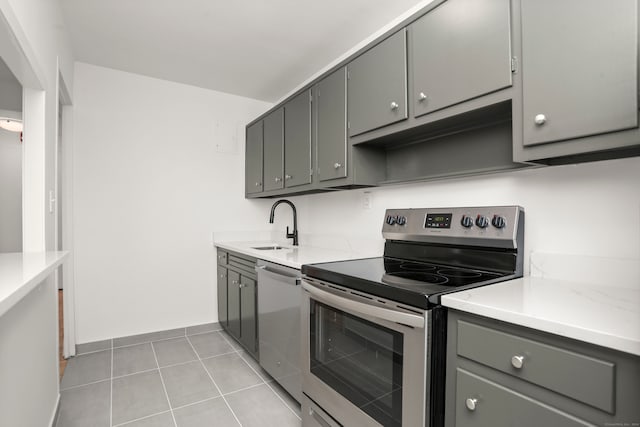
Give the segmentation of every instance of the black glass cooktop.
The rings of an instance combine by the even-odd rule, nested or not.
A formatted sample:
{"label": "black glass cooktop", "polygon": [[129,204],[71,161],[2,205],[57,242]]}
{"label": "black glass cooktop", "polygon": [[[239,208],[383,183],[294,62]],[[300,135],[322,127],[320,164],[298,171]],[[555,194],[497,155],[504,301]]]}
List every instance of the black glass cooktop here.
{"label": "black glass cooktop", "polygon": [[424,262],[410,261],[386,257],[364,259],[304,265],[301,272],[309,277],[329,282],[371,294],[422,308],[430,308],[433,304],[440,304],[440,297],[444,294],[505,280],[509,278],[507,274],[453,266],[441,265]]}

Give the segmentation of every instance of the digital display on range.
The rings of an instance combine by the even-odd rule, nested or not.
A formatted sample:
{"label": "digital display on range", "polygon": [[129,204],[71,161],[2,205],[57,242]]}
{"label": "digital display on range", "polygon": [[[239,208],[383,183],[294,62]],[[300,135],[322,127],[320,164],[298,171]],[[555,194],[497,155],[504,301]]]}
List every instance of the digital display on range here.
{"label": "digital display on range", "polygon": [[451,227],[451,223],[452,215],[451,213],[428,213],[426,217],[425,228],[445,228],[447,229]]}

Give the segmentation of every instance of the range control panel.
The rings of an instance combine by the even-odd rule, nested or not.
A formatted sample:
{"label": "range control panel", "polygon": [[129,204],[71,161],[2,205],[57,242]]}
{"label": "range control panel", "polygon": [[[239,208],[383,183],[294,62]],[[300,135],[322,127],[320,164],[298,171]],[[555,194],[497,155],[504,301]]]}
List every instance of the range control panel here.
{"label": "range control panel", "polygon": [[520,221],[524,221],[524,211],[522,207],[516,206],[488,206],[484,207],[429,208],[411,209],[390,209],[386,211],[382,232],[385,239],[395,240],[447,242],[447,239],[455,239],[456,243],[465,243],[465,239],[469,239],[469,244],[477,244],[470,240],[501,240],[515,242]]}

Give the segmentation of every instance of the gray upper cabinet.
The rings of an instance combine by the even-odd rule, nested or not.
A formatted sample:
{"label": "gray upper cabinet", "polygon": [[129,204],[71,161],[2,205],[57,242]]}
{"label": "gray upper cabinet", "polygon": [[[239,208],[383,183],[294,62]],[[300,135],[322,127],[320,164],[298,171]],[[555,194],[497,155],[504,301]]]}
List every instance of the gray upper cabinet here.
{"label": "gray upper cabinet", "polygon": [[315,89],[316,115],[317,172],[320,182],[347,177],[346,95],[346,68],[341,68],[318,83]]}
{"label": "gray upper cabinet", "polygon": [[260,121],[247,128],[246,135],[246,151],[245,155],[246,160],[245,169],[245,188],[246,194],[253,194],[263,192],[263,122]]}
{"label": "gray upper cabinet", "polygon": [[311,91],[308,90],[301,93],[286,103],[284,107],[284,185],[288,188],[311,183],[311,171],[312,167],[311,156],[312,152],[311,145]]}
{"label": "gray upper cabinet", "polygon": [[598,0],[522,0],[521,6],[522,25],[523,133],[525,146],[612,132],[638,126],[637,26],[638,14],[636,0],[617,0],[613,2]]}
{"label": "gray upper cabinet", "polygon": [[347,67],[348,71],[348,97],[349,135],[353,136],[397,122],[407,118],[407,68],[406,29],[402,29],[353,60]]}
{"label": "gray upper cabinet", "polygon": [[284,141],[284,108],[279,108],[264,118],[264,191],[282,189],[284,181],[283,173]]}
{"label": "gray upper cabinet", "polygon": [[413,92],[411,97],[414,107],[414,116],[417,117],[450,106],[508,87],[512,85],[511,57],[510,0],[448,0],[416,21],[409,27],[411,44],[411,55],[413,75]]}

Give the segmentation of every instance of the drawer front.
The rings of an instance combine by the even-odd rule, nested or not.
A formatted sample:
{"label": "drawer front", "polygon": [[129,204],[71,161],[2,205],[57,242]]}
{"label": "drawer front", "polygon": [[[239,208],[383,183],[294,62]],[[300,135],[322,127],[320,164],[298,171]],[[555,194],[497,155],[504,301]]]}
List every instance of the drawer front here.
{"label": "drawer front", "polygon": [[614,413],[614,398],[615,364],[588,356],[498,331],[463,321],[458,321],[457,355],[464,357],[556,392],[610,413]]}
{"label": "drawer front", "polygon": [[224,251],[220,250],[218,250],[217,255],[217,261],[218,265],[227,265],[228,261],[228,253]]}
{"label": "drawer front", "polygon": [[243,275],[253,278],[257,277],[256,276],[255,267],[256,263],[256,259],[250,259],[241,257],[232,253],[228,255],[228,265],[236,268],[241,271]]}
{"label": "drawer front", "polygon": [[456,372],[456,382],[455,423],[456,427],[468,426],[479,427],[505,427],[509,426],[528,427],[550,426],[567,427],[589,426],[593,425],[507,388],[478,376],[462,369],[458,368]]}

